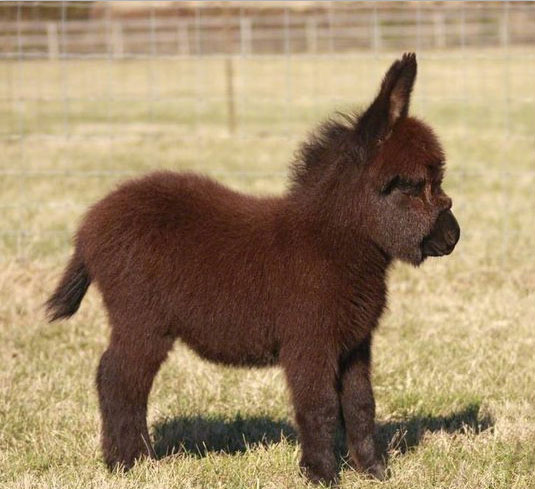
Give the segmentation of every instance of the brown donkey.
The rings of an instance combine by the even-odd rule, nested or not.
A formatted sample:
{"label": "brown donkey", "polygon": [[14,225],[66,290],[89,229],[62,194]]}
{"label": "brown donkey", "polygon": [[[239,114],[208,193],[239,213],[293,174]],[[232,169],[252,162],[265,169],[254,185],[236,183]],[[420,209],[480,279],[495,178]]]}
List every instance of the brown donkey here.
{"label": "brown donkey", "polygon": [[374,400],[370,378],[371,337],[386,304],[386,272],[394,258],[417,266],[428,256],[449,255],[458,241],[460,229],[450,209],[453,201],[441,190],[445,154],[431,128],[407,114],[417,69],[416,56],[408,53],[391,65],[372,104],[362,114],[326,122],[303,146],[294,164],[291,187],[283,197],[258,198],[235,192],[203,176],[160,171],[125,183],[90,209],[77,232],[75,250],[60,283],[47,303],[50,320],[69,317],[76,312],[90,283],[95,282],[101,292],[112,329],[109,347],[102,356],[96,377],[102,420],[102,444],[106,464],[128,468],[142,455],[154,456],[146,423],[147,400],[154,377],[178,337],[203,357],[222,364],[261,366],[279,364],[284,368],[294,405],[302,452],[301,467],[312,481],[332,482],[338,477],[333,445],[337,423],[342,420],[353,465],[381,479],[385,470],[374,443]]}

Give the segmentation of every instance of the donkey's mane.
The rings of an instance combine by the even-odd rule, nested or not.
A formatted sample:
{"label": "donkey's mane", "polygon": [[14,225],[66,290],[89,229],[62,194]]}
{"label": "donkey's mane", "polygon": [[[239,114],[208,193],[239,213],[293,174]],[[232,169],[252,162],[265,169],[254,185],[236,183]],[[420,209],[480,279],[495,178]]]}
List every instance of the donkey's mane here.
{"label": "donkey's mane", "polygon": [[329,168],[335,168],[351,159],[356,164],[364,160],[364,152],[362,147],[355,145],[357,139],[356,124],[360,116],[358,113],[346,113],[338,112],[317,127],[300,146],[296,152],[291,167],[290,177],[292,188],[313,185],[319,181],[323,175],[329,174]]}

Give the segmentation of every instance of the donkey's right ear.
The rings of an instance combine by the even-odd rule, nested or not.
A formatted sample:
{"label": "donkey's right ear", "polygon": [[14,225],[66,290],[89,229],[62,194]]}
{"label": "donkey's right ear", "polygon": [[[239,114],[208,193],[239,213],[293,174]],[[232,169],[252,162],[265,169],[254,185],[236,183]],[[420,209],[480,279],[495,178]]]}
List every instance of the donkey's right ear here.
{"label": "donkey's right ear", "polygon": [[411,95],[417,72],[416,54],[412,53],[405,53],[401,59],[394,62],[384,76],[379,93],[370,106],[358,120],[357,128],[362,134],[367,142],[375,141],[379,143],[387,138],[396,122],[400,119],[407,116],[409,108]]}

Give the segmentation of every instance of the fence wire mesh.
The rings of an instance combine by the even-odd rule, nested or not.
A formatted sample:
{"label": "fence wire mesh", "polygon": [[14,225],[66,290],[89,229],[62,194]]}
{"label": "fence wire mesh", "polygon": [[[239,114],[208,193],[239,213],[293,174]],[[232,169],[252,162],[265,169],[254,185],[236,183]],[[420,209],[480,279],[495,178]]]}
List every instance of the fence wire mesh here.
{"label": "fence wire mesh", "polygon": [[156,169],[194,170],[212,175],[235,188],[258,193],[282,191],[293,152],[312,127],[336,110],[345,111],[360,108],[371,99],[387,66],[405,50],[417,51],[420,69],[412,111],[435,127],[449,155],[449,184],[461,217],[468,221],[481,215],[482,226],[467,231],[464,239],[482,239],[493,257],[507,254],[519,238],[534,246],[525,229],[535,229],[535,193],[535,166],[535,4],[524,2],[254,2],[124,2],[4,2],[0,7],[0,141],[3,157],[0,167],[1,255],[9,259],[58,257],[69,250],[69,239],[84,208],[122,179]]}

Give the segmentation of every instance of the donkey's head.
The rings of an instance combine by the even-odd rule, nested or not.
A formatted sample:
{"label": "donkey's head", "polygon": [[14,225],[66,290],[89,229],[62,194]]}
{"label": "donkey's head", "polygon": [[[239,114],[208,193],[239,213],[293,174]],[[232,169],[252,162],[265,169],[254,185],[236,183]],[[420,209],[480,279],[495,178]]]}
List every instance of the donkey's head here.
{"label": "donkey's head", "polygon": [[370,151],[370,158],[361,176],[367,203],[363,210],[364,216],[370,236],[388,255],[418,265],[428,256],[439,256],[451,253],[460,237],[460,229],[451,211],[452,201],[441,188],[445,159],[442,148],[431,128],[417,119],[408,117],[410,98],[417,71],[416,56],[409,53],[393,64],[386,74],[377,97],[356,123],[356,129],[365,143],[377,149]]}
{"label": "donkey's head", "polygon": [[417,72],[416,58],[414,54],[407,54],[394,63],[386,73],[377,96],[365,112],[352,118],[346,118],[345,122],[329,121],[303,147],[294,168],[294,189],[310,203],[326,226],[367,235],[386,255],[417,265],[428,256],[439,256],[451,253],[459,239],[460,229],[450,209],[452,202],[441,187],[445,160],[444,152],[432,130],[424,123],[408,116],[410,98]]}

